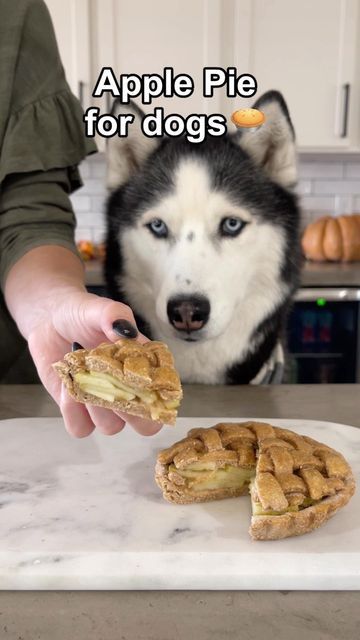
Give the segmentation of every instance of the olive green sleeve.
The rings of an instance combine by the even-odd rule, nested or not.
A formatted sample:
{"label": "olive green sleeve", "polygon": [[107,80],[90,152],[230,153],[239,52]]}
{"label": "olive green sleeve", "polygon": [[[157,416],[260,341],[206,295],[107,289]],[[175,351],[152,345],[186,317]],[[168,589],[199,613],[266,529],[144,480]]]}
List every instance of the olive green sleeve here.
{"label": "olive green sleeve", "polygon": [[9,269],[26,253],[31,249],[43,245],[53,245],[65,247],[77,254],[74,238],[75,219],[70,200],[68,195],[72,187],[74,178],[67,169],[54,169],[46,172],[36,172],[25,174],[13,175],[4,182],[5,187],[0,194],[0,285],[3,290]]}
{"label": "olive green sleeve", "polygon": [[45,244],[64,246],[75,252],[74,233],[75,220],[68,194],[82,185],[77,166],[88,154],[97,151],[94,143],[85,137],[82,108],[67,84],[58,50],[53,27],[47,7],[43,0],[0,0],[0,281],[2,287],[8,272],[12,265],[31,248]]}
{"label": "olive green sleeve", "polygon": [[41,0],[0,0],[0,184],[8,174],[36,171],[45,171],[55,168],[63,168],[78,165],[85,156],[97,150],[94,142],[85,136],[83,113],[80,103],[71,92],[66,81],[58,50],[53,27],[46,4]]}
{"label": "olive green sleeve", "polygon": [[80,103],[71,92],[66,81],[58,50],[53,27],[48,10],[43,0],[6,0],[6,9],[4,0],[0,1],[0,184],[9,174],[33,171],[45,171],[55,168],[63,168],[79,164],[85,156],[97,150],[94,142],[85,136],[83,113]]}

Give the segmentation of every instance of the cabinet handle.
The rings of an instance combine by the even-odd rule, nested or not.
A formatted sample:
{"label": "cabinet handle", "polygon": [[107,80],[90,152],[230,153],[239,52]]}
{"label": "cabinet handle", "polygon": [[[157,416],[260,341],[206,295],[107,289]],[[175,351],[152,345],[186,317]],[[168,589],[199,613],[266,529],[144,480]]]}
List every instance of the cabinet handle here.
{"label": "cabinet handle", "polygon": [[344,138],[347,136],[348,128],[348,114],[349,110],[350,90],[350,84],[346,82],[343,86],[343,117],[342,130],[340,136],[340,137]]}
{"label": "cabinet handle", "polygon": [[84,109],[84,92],[85,84],[83,81],[79,81],[78,86],[79,100],[82,108]]}

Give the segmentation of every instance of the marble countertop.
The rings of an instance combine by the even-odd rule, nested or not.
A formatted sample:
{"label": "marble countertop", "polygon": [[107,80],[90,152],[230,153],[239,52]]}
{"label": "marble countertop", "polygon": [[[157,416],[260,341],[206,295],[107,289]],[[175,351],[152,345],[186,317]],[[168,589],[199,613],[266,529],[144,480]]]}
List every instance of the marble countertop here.
{"label": "marble countertop", "polygon": [[[89,637],[119,640],[119,628],[126,629],[125,640],[169,640],[169,628],[177,628],[176,637],[192,637],[196,631],[196,639],[203,640],[212,637],[236,637],[240,614],[242,628],[247,629],[252,640],[260,640],[269,629],[280,640],[297,640],[304,637],[304,627],[309,638],[327,640],[342,636],[342,640],[352,640],[356,637],[358,620],[358,595],[355,591],[338,594],[331,592],[302,592],[276,591],[268,592],[254,591],[206,592],[145,592],[134,591],[117,596],[115,591],[106,596],[102,593],[61,592],[37,594],[17,592],[7,596],[6,592],[0,592],[1,624],[8,624],[17,629],[17,635],[9,636],[9,640],[22,636],[33,639],[31,634],[41,619],[43,628],[48,631],[40,639],[52,637],[55,612],[52,607],[68,608],[79,625],[77,630],[71,633],[73,640],[84,640]],[[185,398],[182,408],[182,416],[198,415],[235,417],[239,415],[256,415],[262,418],[302,418],[335,421],[360,427],[359,400],[360,385],[283,385],[276,387],[221,387],[217,388],[190,386],[185,389]],[[42,388],[35,386],[0,387],[0,419],[31,416],[59,416],[58,409]],[[82,446],[80,441],[73,441],[73,455]],[[26,455],[26,449],[19,440],[19,450],[23,449],[21,459]],[[152,623],[151,635],[146,635],[148,620]],[[82,442],[86,448],[91,447],[91,439]],[[90,630],[97,629],[97,635],[91,636]],[[20,620],[17,614],[20,607],[23,614]],[[331,586],[337,588],[336,578]],[[118,626],[114,625],[114,620],[119,620]]]}
{"label": "marble countertop", "polygon": [[[31,418],[13,419],[0,422],[0,446],[2,453],[0,476],[0,584],[3,589],[136,590],[162,589],[257,590],[330,589],[334,580],[340,590],[360,589],[360,495],[356,493],[349,505],[327,523],[309,535],[277,541],[253,542],[248,533],[251,510],[249,496],[201,504],[171,505],[165,501],[153,478],[157,452],[184,437],[193,426],[207,427],[229,418],[215,417],[209,418],[179,418],[174,429],[166,426],[152,438],[142,438],[130,428],[111,438],[96,432],[89,438],[73,441],[66,432],[60,418]],[[275,419],[272,423],[312,437],[341,451],[349,462],[356,479],[360,479],[360,430],[330,422]],[[247,420],[242,414],[237,420]]]}
{"label": "marble countertop", "polygon": [[[351,287],[360,286],[360,262],[346,264],[336,263],[321,263],[305,262],[302,273],[301,284],[302,287],[326,287],[347,286]],[[89,286],[104,286],[104,280],[102,271],[103,267],[102,263],[96,261],[90,261],[85,263],[85,268],[86,284]]]}

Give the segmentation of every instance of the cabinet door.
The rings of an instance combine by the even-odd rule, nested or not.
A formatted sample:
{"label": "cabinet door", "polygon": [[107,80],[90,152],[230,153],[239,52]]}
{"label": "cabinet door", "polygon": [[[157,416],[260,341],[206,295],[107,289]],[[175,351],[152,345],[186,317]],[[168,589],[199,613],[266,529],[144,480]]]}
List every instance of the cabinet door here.
{"label": "cabinet door", "polygon": [[238,41],[248,41],[248,56],[242,60],[258,80],[258,95],[269,89],[278,89],[284,94],[295,126],[299,147],[323,147],[346,148],[357,143],[357,90],[356,83],[357,42],[358,0],[302,0],[298,2],[291,0],[235,0],[235,53]]}
{"label": "cabinet door", "polygon": [[73,92],[80,100],[84,108],[88,105],[91,92],[90,79],[90,57],[89,48],[90,44],[89,21],[89,13],[88,0],[45,0],[50,12],[54,26],[60,54],[65,71],[67,80]]}
{"label": "cabinet door", "polygon": [[[140,75],[148,73],[162,73],[164,67],[173,67],[176,73],[187,73],[192,76],[195,86],[194,94],[188,98],[159,98],[153,101],[151,105],[144,106],[144,111],[152,111],[155,106],[164,106],[165,113],[178,113],[182,114],[214,112],[220,108],[220,92],[215,92],[214,99],[205,99],[202,94],[202,80],[203,66],[220,66],[221,0],[151,0],[151,2],[130,2],[126,0],[96,0],[100,21],[96,20],[97,59],[108,66],[113,65],[117,77],[122,73],[136,73]],[[112,56],[108,44],[114,39],[114,52]],[[106,57],[100,51],[106,51]],[[98,62],[98,72],[101,66]],[[142,106],[139,99],[138,104]]]}

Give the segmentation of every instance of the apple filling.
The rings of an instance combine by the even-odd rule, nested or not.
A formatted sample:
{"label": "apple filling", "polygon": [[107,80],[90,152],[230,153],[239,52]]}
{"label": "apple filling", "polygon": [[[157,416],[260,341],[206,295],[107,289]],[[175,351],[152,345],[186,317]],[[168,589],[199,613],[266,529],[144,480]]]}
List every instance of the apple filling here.
{"label": "apple filling", "polygon": [[113,402],[117,400],[130,401],[140,401],[148,405],[152,420],[157,420],[163,410],[175,410],[179,405],[179,400],[170,400],[166,401],[160,398],[156,391],[144,389],[132,389],[116,378],[106,373],[90,371],[91,372],[79,372],[74,375],[74,379],[78,384],[81,390],[84,392],[100,398],[106,401]]}
{"label": "apple filling", "polygon": [[252,501],[252,512],[254,516],[261,515],[265,516],[270,515],[274,516],[283,515],[290,512],[298,512],[316,503],[317,502],[310,499],[305,498],[304,502],[300,505],[291,505],[284,510],[280,511],[264,510],[260,502]]}
{"label": "apple filling", "polygon": [[299,510],[299,506],[289,506],[287,509],[282,511],[264,510],[262,506],[259,502],[252,501],[252,514],[255,516],[270,516],[268,515],[275,516],[284,515],[285,513],[294,512],[298,512]]}
{"label": "apple filling", "polygon": [[217,469],[214,462],[204,462],[198,461],[189,465],[184,469],[177,469],[174,465],[170,465],[169,470],[177,474],[185,479],[187,488],[197,492],[221,489],[239,489],[248,485],[254,474],[254,469],[244,469],[228,465]]}
{"label": "apple filling", "polygon": [[169,467],[169,472],[174,473],[183,478],[187,489],[196,492],[224,489],[241,489],[248,486],[251,495],[252,509],[253,516],[279,516],[286,513],[297,512],[316,503],[317,502],[306,496],[300,505],[290,505],[285,509],[281,511],[265,510],[257,498],[254,481],[255,481],[255,468],[241,468],[227,465],[222,468],[216,468],[216,463],[213,461],[199,461],[189,464],[185,469],[178,469],[173,463]]}
{"label": "apple filling", "polygon": [[269,510],[265,510],[260,502],[255,498],[256,494],[254,484],[254,480],[252,480],[250,484],[250,490],[252,506],[252,514],[255,516],[277,516],[282,515],[293,512],[298,512],[316,503],[317,502],[309,497],[305,497],[303,502],[299,505],[290,505],[285,509],[281,511]]}

